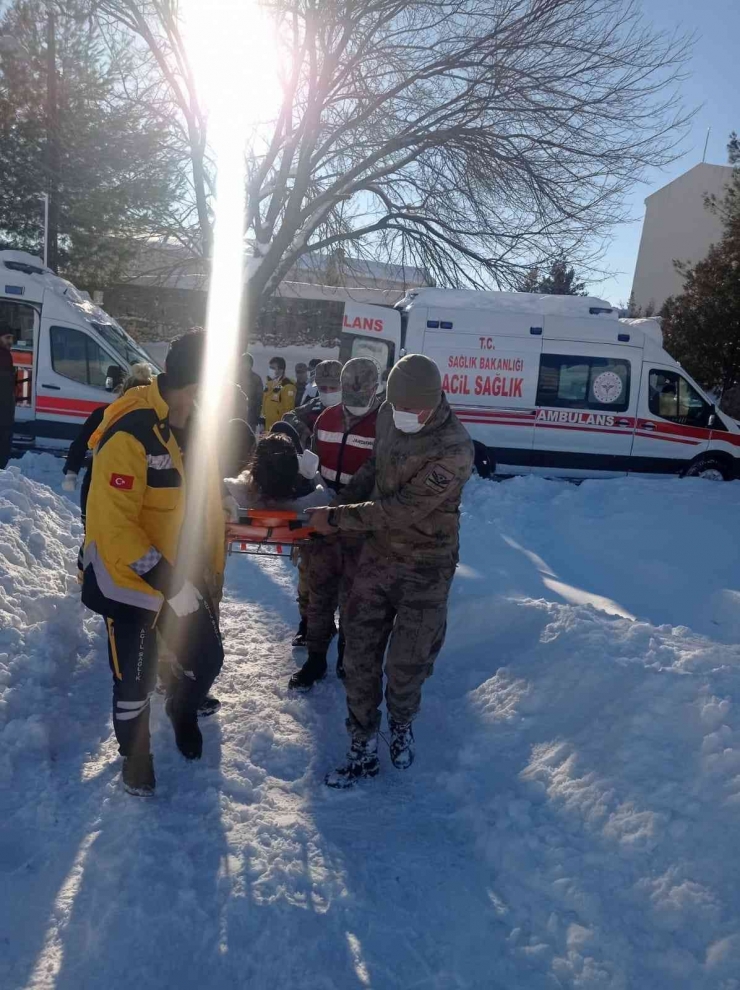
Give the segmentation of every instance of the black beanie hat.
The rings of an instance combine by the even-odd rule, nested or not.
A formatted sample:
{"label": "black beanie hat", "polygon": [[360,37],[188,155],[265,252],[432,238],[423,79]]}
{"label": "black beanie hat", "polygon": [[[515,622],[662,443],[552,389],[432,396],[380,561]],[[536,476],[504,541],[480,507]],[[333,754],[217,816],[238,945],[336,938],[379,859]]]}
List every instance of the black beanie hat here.
{"label": "black beanie hat", "polygon": [[193,329],[176,338],[171,342],[165,363],[165,368],[168,387],[175,389],[183,388],[198,383],[201,379],[205,363],[206,335],[203,329]]}
{"label": "black beanie hat", "polygon": [[271,434],[282,434],[292,441],[296,451],[299,456],[303,453],[303,449],[298,432],[291,424],[282,420],[273,425],[270,431]]}

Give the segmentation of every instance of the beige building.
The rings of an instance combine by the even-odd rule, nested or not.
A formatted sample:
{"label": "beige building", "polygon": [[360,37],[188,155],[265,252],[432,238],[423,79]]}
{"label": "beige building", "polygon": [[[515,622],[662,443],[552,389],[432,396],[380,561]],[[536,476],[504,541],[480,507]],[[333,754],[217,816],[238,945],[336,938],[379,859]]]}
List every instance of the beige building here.
{"label": "beige building", "polygon": [[704,201],[706,194],[721,196],[732,174],[732,167],[701,163],[647,197],[644,223],[633,284],[634,304],[644,312],[652,308],[656,313],[668,297],[680,293],[683,287],[682,279],[674,267],[674,260],[696,263],[705,257],[711,245],[719,241],[722,235],[722,227],[718,218],[704,207]]}

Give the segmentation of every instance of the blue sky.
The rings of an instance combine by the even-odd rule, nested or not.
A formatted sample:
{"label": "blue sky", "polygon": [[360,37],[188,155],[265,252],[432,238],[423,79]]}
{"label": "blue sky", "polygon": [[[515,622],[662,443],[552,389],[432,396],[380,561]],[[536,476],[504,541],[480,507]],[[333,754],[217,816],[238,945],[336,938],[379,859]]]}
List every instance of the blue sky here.
{"label": "blue sky", "polygon": [[637,219],[617,230],[603,262],[603,267],[620,274],[590,288],[593,293],[617,303],[629,297],[640,238],[645,197],[700,161],[708,127],[711,131],[706,161],[725,165],[727,137],[733,129],[740,133],[740,0],[642,0],[643,13],[657,28],[672,30],[678,27],[698,34],[689,68],[690,76],[682,85],[682,95],[688,107],[700,107],[685,141],[686,155],[664,170],[653,170],[647,177],[647,185],[636,186],[629,202],[630,215]]}

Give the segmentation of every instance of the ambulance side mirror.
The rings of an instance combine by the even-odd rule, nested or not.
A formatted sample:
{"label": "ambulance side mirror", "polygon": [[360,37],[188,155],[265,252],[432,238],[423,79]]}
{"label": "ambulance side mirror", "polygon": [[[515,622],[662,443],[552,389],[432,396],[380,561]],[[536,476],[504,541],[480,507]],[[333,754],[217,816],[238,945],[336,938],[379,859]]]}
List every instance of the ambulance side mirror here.
{"label": "ambulance side mirror", "polygon": [[710,408],[709,417],[708,415],[707,426],[712,429],[716,424],[717,420],[717,413],[716,406],[712,405]]}

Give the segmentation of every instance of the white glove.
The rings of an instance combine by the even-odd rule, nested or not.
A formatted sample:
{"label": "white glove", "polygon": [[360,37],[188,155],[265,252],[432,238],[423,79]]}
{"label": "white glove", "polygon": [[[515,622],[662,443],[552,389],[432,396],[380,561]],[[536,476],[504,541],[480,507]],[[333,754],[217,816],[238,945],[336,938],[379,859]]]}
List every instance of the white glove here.
{"label": "white glove", "polygon": [[197,611],[203,599],[202,596],[191,582],[186,581],[181,589],[178,593],[168,600],[168,603],[177,616],[182,618]]}
{"label": "white glove", "polygon": [[64,477],[61,486],[63,491],[74,492],[76,489],[78,474],[75,472],[67,472]]}
{"label": "white glove", "polygon": [[313,480],[319,468],[319,457],[312,451],[306,448],[299,458],[299,473],[308,480]]}
{"label": "white glove", "polygon": [[222,501],[222,507],[229,523],[239,523],[240,512],[239,505],[234,496],[229,494],[225,496]]}

